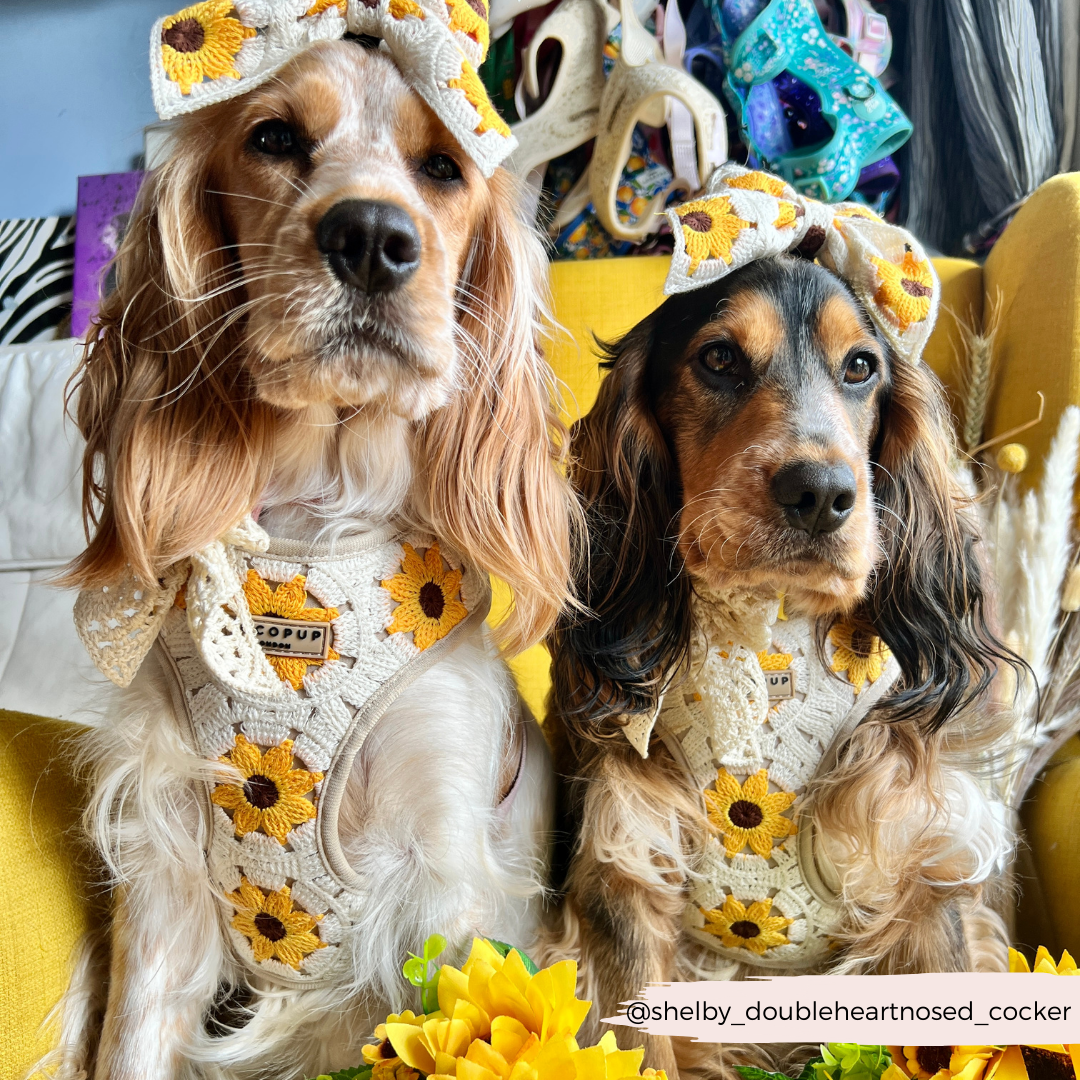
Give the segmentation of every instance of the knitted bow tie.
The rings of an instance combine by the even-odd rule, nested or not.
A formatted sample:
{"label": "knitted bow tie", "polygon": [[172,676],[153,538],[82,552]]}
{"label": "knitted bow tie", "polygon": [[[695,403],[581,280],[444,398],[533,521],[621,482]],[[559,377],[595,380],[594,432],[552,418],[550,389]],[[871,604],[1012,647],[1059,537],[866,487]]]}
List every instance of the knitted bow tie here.
{"label": "knitted bow tie", "polygon": [[676,244],[664,292],[669,295],[700,288],[757,259],[790,251],[816,258],[850,286],[898,356],[917,364],[936,320],[941,288],[932,265],[920,244],[906,230],[886,222],[864,206],[856,203],[825,204],[800,195],[780,177],[729,163],[720,167],[713,175],[702,197],[667,211]]}
{"label": "knitted bow tie", "polygon": [[477,70],[488,52],[487,0],[369,0],[297,0],[204,0],[156,22],[151,33],[151,68],[154,103],[160,117],[165,120],[243,94],[268,80],[300,52],[319,41],[336,40],[349,33],[380,37],[409,86],[429,105],[487,177],[516,148],[517,142],[491,103]]}

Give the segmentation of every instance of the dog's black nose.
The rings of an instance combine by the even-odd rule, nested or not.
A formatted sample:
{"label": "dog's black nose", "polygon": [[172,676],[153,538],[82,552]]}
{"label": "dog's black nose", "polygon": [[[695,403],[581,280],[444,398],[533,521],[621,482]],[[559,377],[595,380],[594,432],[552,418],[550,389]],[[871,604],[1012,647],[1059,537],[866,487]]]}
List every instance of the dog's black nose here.
{"label": "dog's black nose", "polygon": [[402,286],[418,268],[421,250],[421,239],[412,218],[404,209],[391,203],[369,200],[346,200],[333,205],[320,221],[317,230],[317,243],[337,277],[344,283],[368,294],[391,291]]}
{"label": "dog's black nose", "polygon": [[772,487],[774,497],[783,510],[786,520],[792,527],[806,531],[812,535],[834,531],[841,526],[850,514],[856,500],[856,483],[853,471],[847,464],[828,465],[811,461],[796,461],[781,468],[774,477]]}

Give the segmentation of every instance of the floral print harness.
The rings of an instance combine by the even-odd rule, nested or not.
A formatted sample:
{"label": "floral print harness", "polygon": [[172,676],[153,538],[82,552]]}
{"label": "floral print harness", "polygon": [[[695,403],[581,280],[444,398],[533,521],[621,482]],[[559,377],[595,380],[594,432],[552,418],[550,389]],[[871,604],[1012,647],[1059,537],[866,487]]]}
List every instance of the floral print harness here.
{"label": "floral print harness", "polygon": [[[222,764],[220,779],[207,785],[210,834],[207,861],[210,878],[226,902],[227,933],[246,966],[279,982],[308,985],[328,980],[347,930],[366,902],[366,888],[343,854],[338,835],[338,809],[356,755],[382,715],[409,683],[458,644],[466,631],[485,619],[491,598],[486,577],[459,563],[431,537],[383,531],[329,546],[269,538],[265,552],[225,543],[221,552],[240,590],[224,614],[244,614],[222,633],[200,635],[190,607],[198,566],[164,617],[155,653],[167,672],[179,716],[187,718],[198,755]],[[235,657],[246,649],[254,655],[241,664]],[[242,644],[221,649],[232,638]]]}
{"label": "floral print harness", "polygon": [[819,660],[812,621],[802,617],[777,618],[778,604],[735,606],[696,600],[694,662],[688,675],[666,692],[655,729],[702,796],[702,809],[712,827],[697,873],[689,887],[683,923],[686,936],[727,962],[783,969],[806,968],[818,962],[829,950],[829,933],[836,924],[838,882],[826,880],[831,871],[815,862],[811,821],[800,813],[802,798],[813,777],[830,768],[840,747],[899,677],[900,667],[882,642],[839,623],[825,641],[825,667]]}

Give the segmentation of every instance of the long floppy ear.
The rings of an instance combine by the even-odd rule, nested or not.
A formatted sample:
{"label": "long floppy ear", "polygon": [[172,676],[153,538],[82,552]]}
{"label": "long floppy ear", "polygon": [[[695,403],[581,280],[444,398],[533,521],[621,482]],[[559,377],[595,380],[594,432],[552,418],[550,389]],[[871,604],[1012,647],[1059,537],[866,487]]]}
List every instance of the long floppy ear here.
{"label": "long floppy ear", "polygon": [[618,733],[618,725],[600,722],[629,714],[652,712],[669,674],[688,649],[690,582],[680,569],[674,533],[679,494],[669,451],[645,395],[643,384],[653,329],[653,317],[638,324],[621,341],[602,347],[610,369],[592,410],[574,426],[571,443],[572,479],[584,502],[589,543],[588,561],[582,568],[579,596],[589,610],[585,615],[565,613],[552,637],[554,706],[560,717],[586,739],[610,738]]}
{"label": "long floppy ear", "polygon": [[478,226],[459,290],[458,341],[465,371],[455,398],[426,421],[420,434],[426,470],[428,507],[436,530],[480,567],[504,580],[513,590],[513,612],[496,630],[503,648],[513,654],[541,640],[565,605],[571,604],[572,553],[580,530],[577,503],[560,469],[566,450],[566,431],[554,408],[555,378],[541,348],[541,337],[548,310],[548,263],[535,229],[522,218],[517,181],[500,168],[489,182],[489,200]]}
{"label": "long floppy ear", "polygon": [[988,628],[976,513],[950,469],[956,453],[950,417],[941,386],[925,364],[915,366],[894,359],[891,386],[883,407],[875,464],[874,488],[885,557],[861,611],[896,656],[904,675],[903,689],[890,702],[893,719],[915,719],[928,733],[938,730],[955,712],[981,695],[989,686],[1000,662],[1015,664],[1019,661]]}
{"label": "long floppy ear", "polygon": [[256,402],[238,354],[244,294],[207,189],[208,140],[203,125],[188,122],[172,159],[147,180],[116,260],[116,291],[103,302],[72,383],[76,422],[86,441],[83,463],[83,512],[89,547],[67,568],[64,583],[94,588],[117,580],[128,568],[143,580],[153,580],[168,566],[210,543],[246,514],[255,503],[269,446],[271,426],[268,407]]}

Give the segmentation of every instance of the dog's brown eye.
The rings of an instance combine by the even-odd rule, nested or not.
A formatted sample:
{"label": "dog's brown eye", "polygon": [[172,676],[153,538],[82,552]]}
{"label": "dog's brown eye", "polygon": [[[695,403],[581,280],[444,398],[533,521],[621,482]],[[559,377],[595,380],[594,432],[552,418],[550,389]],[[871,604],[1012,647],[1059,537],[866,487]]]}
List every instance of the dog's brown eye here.
{"label": "dog's brown eye", "polygon": [[423,162],[422,168],[426,175],[435,180],[442,181],[450,181],[460,179],[462,174],[458,165],[451,157],[445,154],[439,153],[431,156]]}
{"label": "dog's brown eye", "polygon": [[869,380],[876,370],[876,359],[871,354],[859,353],[848,360],[844,370],[844,382],[848,384],[861,384]]}
{"label": "dog's brown eye", "polygon": [[738,351],[730,344],[722,343],[714,343],[703,348],[699,354],[699,362],[712,374],[727,376],[736,374],[738,365],[739,357]]}
{"label": "dog's brown eye", "polygon": [[301,153],[303,149],[300,138],[292,127],[284,121],[275,119],[262,122],[254,130],[250,138],[250,146],[258,152],[271,156],[291,156]]}

